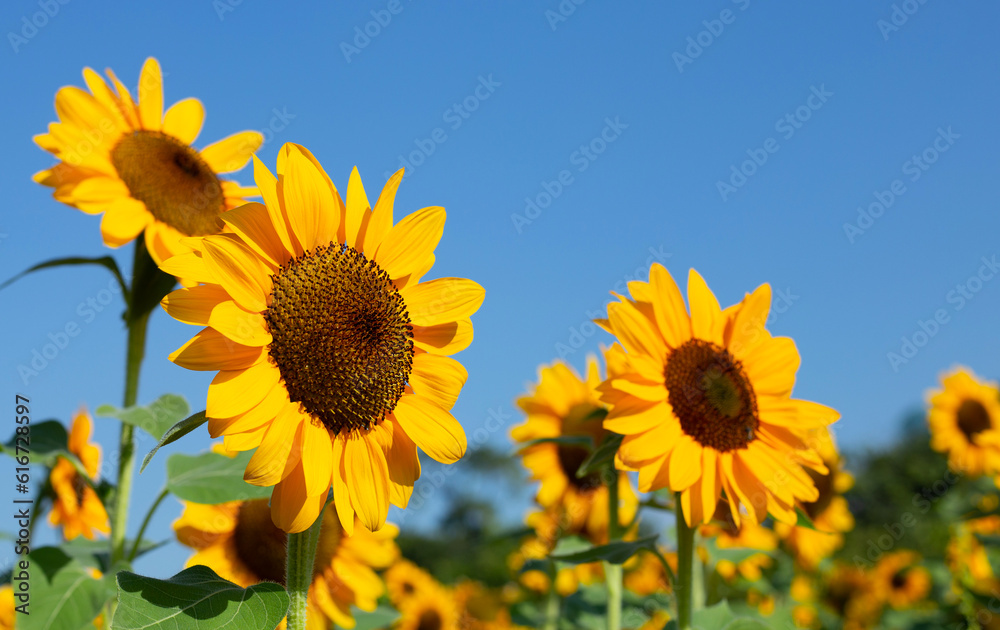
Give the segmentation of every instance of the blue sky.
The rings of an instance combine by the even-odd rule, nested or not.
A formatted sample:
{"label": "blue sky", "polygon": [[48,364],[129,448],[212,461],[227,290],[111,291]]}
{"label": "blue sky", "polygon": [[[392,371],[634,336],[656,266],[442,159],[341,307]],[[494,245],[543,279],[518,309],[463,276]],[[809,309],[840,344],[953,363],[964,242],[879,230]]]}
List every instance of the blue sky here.
{"label": "blue sky", "polygon": [[[1000,7],[992,3],[888,2],[799,3],[781,6],[750,0],[681,3],[542,2],[442,5],[407,0],[277,6],[254,0],[128,4],[15,0],[0,9],[0,74],[7,88],[0,108],[1,278],[52,257],[103,255],[97,219],[57,203],[29,176],[53,163],[30,139],[54,119],[53,94],[62,85],[82,85],[82,67],[111,68],[133,89],[145,57],[156,56],[163,66],[167,104],[195,95],[208,114],[197,147],[244,129],[267,130],[260,156],[271,165],[282,142],[308,146],[342,189],[356,164],[372,197],[403,159],[411,166],[397,197],[397,216],[434,204],[450,213],[432,276],[472,277],[486,288],[486,301],[474,320],[477,340],[459,356],[471,376],[454,412],[472,436],[492,414],[506,423],[504,431],[479,435],[506,449],[506,428],[520,421],[512,401],[535,378],[538,365],[563,354],[576,367],[608,337],[588,326],[616,285],[646,274],[650,261],[659,260],[683,283],[691,266],[701,272],[724,305],[770,281],[783,311],[772,318],[771,331],[794,338],[803,357],[795,393],[841,410],[836,435],[848,450],[883,445],[897,437],[901,415],[919,406],[942,372],[959,362],[988,377],[1000,376],[1000,343],[994,331],[1000,299],[1000,228],[996,202],[1000,119],[996,115]],[[32,398],[34,419],[67,418],[80,404],[121,403],[125,336],[117,300],[88,322],[76,309],[108,287],[109,276],[97,267],[43,271],[1,292],[4,318],[0,371],[12,406],[15,392]],[[211,374],[184,371],[165,359],[195,331],[158,311],[152,319],[139,399],[146,404],[165,392],[179,392],[200,410]],[[53,335],[75,321],[82,331],[27,384],[17,373]],[[130,521],[134,529],[163,482],[163,458],[140,477]],[[152,554],[138,569],[168,574],[181,567],[177,548]],[[169,501],[153,524],[152,536],[166,538],[180,507]],[[108,459],[116,442],[117,427],[99,419],[96,434]],[[199,432],[172,450],[206,449],[208,436]],[[124,269],[132,251],[113,252]],[[528,505],[517,503],[509,511],[518,518]],[[53,539],[43,525],[38,540]]]}

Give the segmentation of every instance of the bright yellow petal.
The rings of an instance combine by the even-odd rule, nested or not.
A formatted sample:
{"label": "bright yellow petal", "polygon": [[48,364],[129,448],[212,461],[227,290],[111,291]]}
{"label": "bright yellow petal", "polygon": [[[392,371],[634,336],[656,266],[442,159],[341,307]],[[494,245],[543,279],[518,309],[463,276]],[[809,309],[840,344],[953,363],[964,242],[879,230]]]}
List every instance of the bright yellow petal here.
{"label": "bright yellow petal", "polygon": [[677,442],[672,452],[670,462],[670,478],[674,491],[681,491],[688,488],[701,477],[702,454],[703,448],[697,441],[684,434]]}
{"label": "bright yellow petal", "polygon": [[139,78],[138,97],[139,101],[138,105],[140,120],[143,128],[148,130],[157,131],[161,130],[164,103],[163,102],[162,75],[159,63],[155,58],[148,58],[144,64]]}
{"label": "bright yellow petal", "polygon": [[793,339],[785,337],[777,337],[755,346],[753,350],[745,355],[741,361],[755,391],[760,395],[786,397],[791,394],[795,381],[795,377],[800,364],[800,357]]}
{"label": "bright yellow petal", "polygon": [[404,395],[398,402],[393,413],[399,425],[421,450],[437,461],[444,463],[453,463],[459,460],[465,453],[467,446],[466,436],[461,426],[450,413],[431,401],[422,397]]}
{"label": "bright yellow petal", "polygon": [[344,444],[344,462],[347,484],[350,492],[351,502],[362,524],[370,531],[377,531],[385,523],[389,502],[389,487],[388,468],[384,455],[375,440],[363,435],[350,435]]}
{"label": "bright yellow petal", "polygon": [[726,322],[722,314],[720,305],[700,274],[692,268],[689,273],[688,286],[688,296],[691,312],[692,333],[694,337],[711,342],[719,346],[723,344],[723,334]]}
{"label": "bright yellow petal", "polygon": [[243,414],[259,404],[280,380],[280,371],[269,361],[262,361],[244,370],[220,371],[213,379],[207,394],[206,415],[210,417],[227,418]]}
{"label": "bright yellow petal", "polygon": [[234,301],[226,300],[217,305],[212,311],[208,322],[210,326],[227,337],[238,343],[249,346],[266,346],[271,343],[272,337],[263,316],[260,312],[249,312],[237,305]]}
{"label": "bright yellow petal", "polygon": [[304,531],[313,525],[317,519],[326,501],[327,496],[325,492],[311,497],[305,493],[305,475],[301,462],[287,477],[275,486],[271,498],[271,518],[276,527],[290,533],[298,533]]}
{"label": "bright yellow petal", "polygon": [[410,214],[390,229],[375,255],[375,261],[393,278],[405,276],[417,269],[435,249],[442,235],[446,217],[445,209],[438,207],[429,207]]}
{"label": "bright yellow petal", "polygon": [[244,473],[244,480],[248,483],[259,486],[272,486],[286,477],[297,464],[301,457],[301,428],[303,424],[303,418],[297,408],[297,404],[293,403],[284,407],[269,427],[261,443],[248,464]]}
{"label": "bright yellow petal", "polygon": [[242,169],[250,160],[252,156],[263,142],[263,136],[257,131],[243,131],[231,135],[207,146],[200,150],[200,156],[215,173],[228,173]]}
{"label": "bright yellow petal", "polygon": [[305,491],[310,497],[321,493],[325,494],[330,487],[333,468],[332,442],[330,434],[322,424],[307,421],[302,424],[303,428],[302,449],[302,465],[305,475]]}
{"label": "bright yellow petal", "polygon": [[441,278],[405,288],[400,293],[404,300],[412,323],[421,326],[433,326],[467,318],[477,311],[483,302],[485,295],[484,289],[476,282],[461,278]]}
{"label": "bright yellow petal", "polygon": [[251,202],[221,214],[221,220],[243,239],[244,243],[272,265],[279,267],[287,261],[287,251],[283,245],[274,226],[271,221],[271,217],[267,209],[263,204]]}
{"label": "bright yellow petal", "polygon": [[764,283],[744,299],[734,317],[727,346],[737,357],[741,357],[752,351],[760,344],[771,338],[770,333],[765,329],[772,299],[770,285]]}
{"label": "bright yellow petal", "polygon": [[355,511],[351,502],[350,491],[346,483],[345,446],[347,439],[345,435],[339,435],[334,437],[332,442],[333,468],[331,480],[332,484],[334,505],[342,528],[348,537],[354,534]]}
{"label": "bright yellow petal", "polygon": [[194,325],[207,326],[212,310],[220,303],[231,299],[229,295],[220,285],[206,284],[188,288],[183,288],[172,292],[161,300],[161,305],[166,312],[179,321]]}
{"label": "bright yellow petal", "polygon": [[413,326],[413,340],[415,346],[429,353],[448,356],[459,352],[467,348],[473,340],[473,328],[470,320],[466,319],[428,327]]}
{"label": "bright yellow petal", "polygon": [[204,107],[200,101],[194,98],[189,98],[180,101],[168,108],[163,119],[163,132],[172,136],[189,146],[193,143],[201,131],[205,115]]}
{"label": "bright yellow petal", "polygon": [[365,213],[370,210],[370,205],[356,165],[352,170],[348,183],[346,203],[345,224],[345,242],[350,246],[360,250],[363,246],[363,242],[358,244],[360,229]]}
{"label": "bright yellow petal", "polygon": [[265,355],[266,349],[261,347],[249,347],[236,343],[210,328],[206,328],[169,356],[170,360],[180,366],[188,369],[202,371],[225,370],[234,370],[247,368],[261,360]]}
{"label": "bright yellow petal", "polygon": [[262,312],[267,308],[266,300],[271,291],[271,280],[268,272],[251,250],[234,238],[223,234],[202,239],[204,250],[204,259],[206,266],[238,304],[249,311]]}
{"label": "bright yellow petal", "polygon": [[255,182],[262,196],[271,219],[272,225],[286,252],[293,256],[301,255],[303,251],[296,240],[290,234],[289,227],[281,203],[281,198],[277,192],[277,179],[254,154],[253,158],[254,176]]}
{"label": "bright yellow petal", "polygon": [[259,430],[276,418],[281,409],[289,403],[288,397],[283,384],[277,382],[262,398],[261,402],[244,413],[229,418],[209,416],[208,425],[209,434],[212,438],[216,438],[223,434],[245,433]]}
{"label": "bright yellow petal", "polygon": [[277,190],[283,200],[290,226],[298,241],[305,250],[311,250],[320,245],[326,245],[335,240],[339,221],[339,209],[322,170],[306,156],[298,145],[286,144],[287,154],[284,174],[278,179]]}
{"label": "bright yellow petal", "polygon": [[152,220],[152,216],[148,212],[142,203],[130,198],[123,198],[108,206],[101,222],[101,231],[104,242],[108,247],[116,248],[133,241]]}
{"label": "bright yellow petal", "polygon": [[691,322],[681,292],[673,278],[665,268],[658,263],[654,263],[650,270],[650,282],[653,293],[653,305],[656,322],[668,346],[676,348],[691,338]]}
{"label": "bright yellow petal", "polygon": [[443,409],[450,410],[454,405],[468,375],[464,367],[457,361],[448,357],[441,356],[424,353],[419,353],[413,357],[413,367],[409,381],[416,395],[431,399]]}
{"label": "bright yellow petal", "polygon": [[379,246],[393,225],[393,209],[395,197],[399,186],[403,178],[403,170],[401,169],[393,174],[383,188],[374,208],[365,233],[363,251],[369,258],[373,257]]}

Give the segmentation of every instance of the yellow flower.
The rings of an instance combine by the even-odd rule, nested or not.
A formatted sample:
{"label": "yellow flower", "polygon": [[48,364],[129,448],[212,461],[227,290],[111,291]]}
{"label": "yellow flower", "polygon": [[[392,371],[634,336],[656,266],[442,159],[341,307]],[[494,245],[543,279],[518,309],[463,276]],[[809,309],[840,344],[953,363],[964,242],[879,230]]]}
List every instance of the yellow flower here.
{"label": "yellow flower", "polygon": [[[655,554],[647,552],[635,556],[624,564],[624,587],[640,596],[647,596],[656,593],[667,593],[672,592],[672,585],[662,562]],[[675,552],[660,551],[675,572],[677,568],[677,557]]]}
{"label": "yellow flower", "polygon": [[257,486],[274,486],[270,508],[275,524],[287,533],[304,531],[315,520],[332,484],[337,512],[345,531],[352,533],[355,513],[366,528],[375,531],[385,522],[389,504],[405,508],[420,472],[417,447],[439,462],[454,463],[466,450],[465,432],[450,412],[468,375],[460,363],[448,356],[467,347],[473,338],[470,317],[484,300],[483,287],[459,277],[420,282],[433,263],[435,248],[443,232],[445,213],[439,206],[422,209],[393,224],[393,202],[403,171],[392,176],[372,210],[356,169],[351,173],[345,204],[325,172],[306,148],[286,143],[278,155],[277,179],[255,158],[255,180],[267,205],[251,203],[221,215],[233,233],[209,236],[192,243],[193,252],[170,258],[161,268],[175,275],[205,283],[176,291],[164,298],[163,307],[178,320],[207,327],[169,357],[177,364],[192,370],[219,371],[208,390],[207,413],[211,437],[225,436],[225,447],[236,452],[257,449],[245,472],[245,480]]}
{"label": "yellow flower", "polygon": [[[94,539],[96,532],[108,534],[110,530],[108,515],[102,502],[86,479],[82,477],[72,463],[64,458],[59,458],[51,471],[49,480],[55,494],[52,511],[49,515],[49,522],[54,526],[62,525],[64,538],[69,541],[81,535],[88,539]],[[100,466],[101,452],[99,445],[89,443],[92,426],[91,416],[82,408],[74,417],[68,439],[68,450],[78,458],[90,479],[95,481]]]}
{"label": "yellow flower", "polygon": [[501,593],[486,588],[482,583],[465,579],[456,584],[453,590],[453,594],[456,606],[460,612],[459,627],[465,630],[497,630],[514,628],[509,611],[506,606]]}
{"label": "yellow flower", "polygon": [[995,382],[984,382],[977,379],[975,375],[965,368],[957,368],[942,378],[943,390],[931,390],[928,396],[930,406],[928,421],[931,434],[931,447],[938,452],[947,453],[949,465],[952,470],[973,477],[1000,472],[1000,415],[1000,392]]}
{"label": "yellow flower", "polygon": [[60,122],[50,123],[48,133],[35,136],[34,141],[61,161],[56,165],[33,176],[36,182],[54,188],[54,198],[89,214],[105,213],[100,227],[105,245],[116,248],[133,240],[145,229],[145,246],[158,264],[173,255],[190,250],[179,241],[186,237],[218,233],[224,226],[218,214],[244,203],[244,197],[257,195],[256,188],[243,188],[235,182],[220,179],[218,174],[241,170],[264,139],[259,133],[246,130],[198,150],[191,146],[201,130],[205,110],[198,99],[184,99],[164,111],[162,76],[158,61],[152,57],[145,62],[140,76],[137,102],[110,69],[106,70],[114,90],[93,69],[85,68],[82,75],[90,92],[74,86],[60,88],[56,95],[55,106]]}
{"label": "yellow flower", "polygon": [[400,619],[395,626],[398,630],[459,630],[459,609],[450,590],[435,582],[427,588],[417,592],[399,605]]}
{"label": "yellow flower", "polygon": [[826,469],[818,455],[804,440],[805,431],[834,422],[838,412],[816,403],[790,398],[800,358],[792,339],[772,336],[765,328],[771,300],[770,286],[763,284],[740,303],[723,311],[700,275],[691,269],[688,284],[689,313],[673,277],[660,264],[652,265],[649,282],[629,282],[631,298],[619,296],[620,302],[608,304],[608,319],[597,322],[617,337],[627,352],[628,371],[601,384],[602,401],[611,406],[604,428],[625,435],[615,461],[620,468],[639,471],[639,491],[667,488],[680,493],[683,512],[690,525],[709,521],[724,492],[735,523],[745,517],[759,524],[770,514],[782,522],[796,522],[795,501],[815,501],[819,494],[803,466],[825,473]]}
{"label": "yellow flower", "polygon": [[844,495],[854,484],[853,477],[843,469],[843,461],[835,445],[831,432],[825,427],[811,431],[808,439],[815,447],[829,471],[826,475],[808,470],[819,492],[819,497],[814,501],[801,503],[801,507],[813,523],[815,529],[779,523],[775,524],[775,530],[784,541],[800,566],[807,570],[815,570],[823,559],[832,555],[843,543],[843,533],[854,528],[854,519]]}
{"label": "yellow flower", "polygon": [[864,630],[875,627],[882,613],[882,599],[875,593],[871,576],[860,568],[841,564],[836,564],[826,579],[825,601],[844,622],[844,630]]}
{"label": "yellow flower", "polygon": [[987,536],[994,537],[1000,534],[1000,515],[990,515],[969,520],[956,525],[946,551],[947,563],[954,577],[959,583],[977,593],[991,595],[1000,589],[1000,578],[995,574],[986,548],[977,536]]}
{"label": "yellow flower", "polygon": [[[596,388],[601,382],[597,360],[591,356],[587,362],[586,381],[562,361],[541,368],[539,381],[530,394],[519,399],[516,404],[527,414],[527,421],[510,432],[514,440],[523,443],[545,438],[569,436],[588,438],[595,447],[610,433],[601,427],[605,408],[599,401]],[[580,479],[575,473],[593,450],[590,446],[548,442],[527,447],[521,451],[524,465],[532,472],[532,479],[541,481],[537,501],[543,508],[562,509],[569,529],[582,532],[595,544],[606,544],[608,540],[609,494],[600,472],[595,471]],[[625,474],[617,473],[620,523],[631,523],[639,502]]]}
{"label": "yellow flower", "polygon": [[[213,505],[186,503],[181,516],[173,525],[178,541],[196,550],[185,566],[206,565],[221,577],[244,587],[266,581],[284,584],[286,563],[286,534],[272,524],[266,498]],[[331,623],[344,628],[352,628],[355,624],[351,611],[352,604],[365,611],[373,611],[384,590],[383,582],[373,569],[382,569],[395,561],[399,553],[394,540],[399,531],[389,524],[375,534],[359,527],[352,536],[346,536],[331,505],[324,513],[308,600],[310,628],[328,628]]]}
{"label": "yellow flower", "polygon": [[434,578],[423,569],[408,560],[401,558],[384,573],[390,601],[397,607],[401,601],[434,584]]}
{"label": "yellow flower", "polygon": [[13,630],[15,618],[15,605],[13,588],[11,584],[5,584],[0,587],[0,630]]}
{"label": "yellow flower", "polygon": [[874,569],[872,578],[874,582],[876,593],[886,601],[892,608],[899,609],[910,608],[927,596],[931,587],[931,576],[927,569],[918,565],[920,558],[917,553],[909,550],[886,553],[879,561]]}

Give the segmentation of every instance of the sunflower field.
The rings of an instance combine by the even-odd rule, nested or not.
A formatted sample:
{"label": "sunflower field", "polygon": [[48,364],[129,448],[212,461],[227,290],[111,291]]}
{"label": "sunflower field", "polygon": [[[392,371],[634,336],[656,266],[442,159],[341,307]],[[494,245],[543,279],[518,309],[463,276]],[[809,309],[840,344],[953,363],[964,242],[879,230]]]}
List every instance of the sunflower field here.
{"label": "sunflower field", "polygon": [[1000,630],[1000,345],[996,327],[1000,217],[993,207],[997,177],[998,6],[917,1],[764,7],[751,0],[720,0],[712,6],[620,5],[570,0],[492,6],[387,2],[271,4],[226,0],[128,4],[17,0],[0,10],[8,29],[0,253],[9,421],[0,430],[8,519],[1,524],[0,629],[721,630]]}

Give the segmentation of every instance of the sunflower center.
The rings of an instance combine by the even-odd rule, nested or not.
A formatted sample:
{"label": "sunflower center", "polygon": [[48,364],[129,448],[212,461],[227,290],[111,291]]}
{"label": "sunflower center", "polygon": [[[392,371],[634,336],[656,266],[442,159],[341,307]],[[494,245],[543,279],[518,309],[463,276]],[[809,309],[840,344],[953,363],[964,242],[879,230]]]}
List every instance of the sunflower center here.
{"label": "sunflower center", "polygon": [[971,443],[975,435],[990,428],[991,424],[989,413],[985,407],[980,401],[973,399],[966,399],[962,401],[957,412],[957,426]]}
{"label": "sunflower center", "polygon": [[432,609],[428,609],[421,612],[418,623],[417,630],[440,630],[443,625],[443,621],[438,611]]}
{"label": "sunflower center", "polygon": [[600,473],[592,472],[581,478],[577,478],[577,471],[590,454],[589,449],[579,446],[560,444],[557,449],[560,468],[566,476],[570,484],[579,491],[587,492],[597,489],[601,484]]}
{"label": "sunflower center", "polygon": [[894,590],[899,590],[906,586],[907,582],[906,575],[906,568],[898,571],[892,576],[891,581],[891,585]]}
{"label": "sunflower center", "polygon": [[819,493],[819,495],[816,501],[803,504],[804,510],[811,520],[815,521],[830,505],[834,497],[833,476],[834,472],[832,469],[830,474],[824,475],[810,469],[805,469],[813,481]]}
{"label": "sunflower center", "polygon": [[669,402],[685,433],[705,446],[722,452],[744,448],[753,440],[759,423],[755,393],[740,363],[726,349],[701,339],[692,339],[672,351],[668,357],[664,373]]}
{"label": "sunflower center", "polygon": [[404,301],[384,270],[353,248],[334,243],[328,246],[320,246],[287,263],[273,277],[272,301],[264,316],[274,340],[269,346],[269,355],[279,369],[290,398],[337,436],[342,430],[369,429],[392,411],[403,392],[411,372],[413,355],[412,329]]}
{"label": "sunflower center", "polygon": [[84,495],[87,485],[85,480],[81,474],[75,474],[72,481],[72,485],[77,503],[77,507],[83,507]]}
{"label": "sunflower center", "polygon": [[187,236],[195,236],[218,233],[223,225],[219,217],[224,205],[224,197],[218,177],[193,148],[171,136],[157,131],[139,130],[123,136],[111,151],[111,161],[121,179],[127,187],[132,197],[144,203],[149,212],[158,220],[169,225]]}
{"label": "sunflower center", "polygon": [[[260,580],[285,584],[287,534],[273,524],[267,498],[241,502],[233,535],[237,558]],[[313,568],[313,577],[321,573],[324,567],[329,567],[338,550],[342,537],[342,530],[337,517],[331,506],[325,510]]]}

